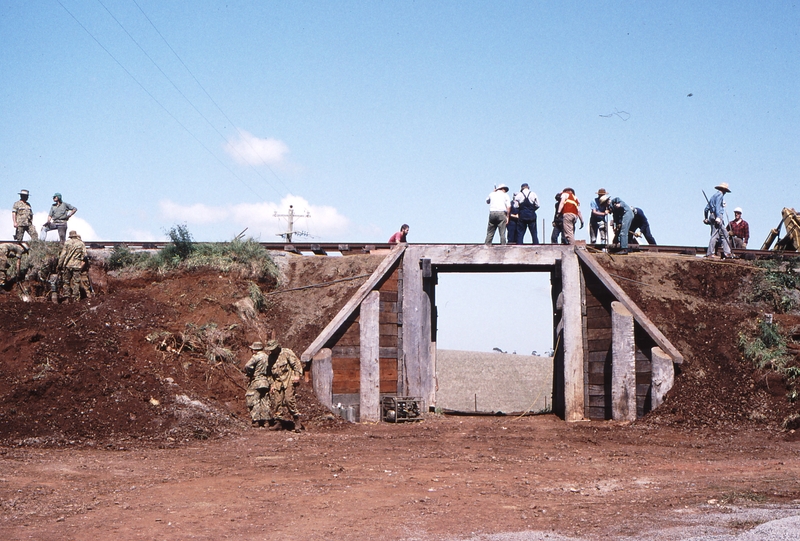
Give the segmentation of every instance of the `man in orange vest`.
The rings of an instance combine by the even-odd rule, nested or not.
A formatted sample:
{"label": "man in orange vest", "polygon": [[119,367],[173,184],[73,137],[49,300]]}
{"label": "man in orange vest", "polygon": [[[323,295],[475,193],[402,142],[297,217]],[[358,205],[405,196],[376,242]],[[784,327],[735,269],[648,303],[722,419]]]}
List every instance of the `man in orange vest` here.
{"label": "man in orange vest", "polygon": [[565,188],[562,192],[558,212],[563,217],[563,230],[568,244],[574,244],[575,222],[579,220],[581,230],[584,226],[584,222],[579,208],[580,204],[572,188]]}

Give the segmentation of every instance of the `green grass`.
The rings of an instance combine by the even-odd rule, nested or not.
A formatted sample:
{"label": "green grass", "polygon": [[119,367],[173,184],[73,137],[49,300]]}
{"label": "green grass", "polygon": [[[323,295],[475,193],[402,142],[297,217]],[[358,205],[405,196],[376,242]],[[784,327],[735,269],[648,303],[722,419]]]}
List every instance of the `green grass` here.
{"label": "green grass", "polygon": [[[117,246],[106,261],[109,270],[153,271],[161,274],[176,270],[211,269],[223,273],[235,273],[244,278],[259,282],[275,283],[279,274],[277,267],[266,249],[251,237],[245,240],[238,239],[225,243],[195,243],[185,225],[177,225],[166,232],[171,242],[156,253],[140,252],[133,252],[126,246]],[[255,296],[251,287],[250,296]]]}

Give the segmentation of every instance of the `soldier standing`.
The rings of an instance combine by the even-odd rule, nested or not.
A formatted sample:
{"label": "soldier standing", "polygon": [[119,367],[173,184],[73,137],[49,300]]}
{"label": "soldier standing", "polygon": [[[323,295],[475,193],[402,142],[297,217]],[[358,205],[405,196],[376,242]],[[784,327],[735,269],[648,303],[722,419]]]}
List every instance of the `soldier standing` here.
{"label": "soldier standing", "polygon": [[290,349],[281,347],[277,340],[270,340],[265,347],[270,359],[272,383],[270,390],[270,403],[272,410],[272,418],[279,420],[278,411],[282,406],[286,407],[294,422],[294,429],[297,433],[303,428],[300,422],[300,414],[297,408],[294,388],[298,384],[303,374],[303,368],[295,353]]}
{"label": "soldier standing", "polygon": [[65,242],[67,227],[67,221],[77,212],[77,208],[67,203],[63,202],[61,193],[55,193],[53,197],[53,204],[50,209],[46,223],[42,226],[41,237],[43,241],[46,239],[47,232],[54,229],[58,229],[59,239],[62,244]]}
{"label": "soldier standing", "polygon": [[63,274],[63,282],[67,295],[71,296],[74,302],[80,300],[81,271],[87,254],[85,245],[75,231],[73,230],[69,232],[69,240],[66,241],[59,256],[58,265],[57,270]]}
{"label": "soldier standing", "polygon": [[21,190],[19,193],[21,199],[13,204],[12,212],[13,224],[15,228],[14,240],[21,242],[26,231],[30,237],[34,241],[38,240],[38,236],[32,222],[33,214],[31,206],[28,202],[29,190]]}
{"label": "soldier standing", "polygon": [[[19,242],[21,243],[4,243],[0,244],[0,286],[3,286],[12,279],[16,278],[19,274],[21,263],[21,259],[22,255],[28,252],[28,247],[25,243]],[[16,270],[11,277],[8,277],[10,265],[8,261],[9,258],[17,258]]]}
{"label": "soldier standing", "polygon": [[255,342],[249,347],[254,353],[243,369],[250,380],[245,397],[247,406],[250,413],[253,425],[263,426],[268,422],[270,427],[275,424],[270,403],[270,389],[273,383],[269,363],[269,355],[263,351],[264,347],[262,342]]}

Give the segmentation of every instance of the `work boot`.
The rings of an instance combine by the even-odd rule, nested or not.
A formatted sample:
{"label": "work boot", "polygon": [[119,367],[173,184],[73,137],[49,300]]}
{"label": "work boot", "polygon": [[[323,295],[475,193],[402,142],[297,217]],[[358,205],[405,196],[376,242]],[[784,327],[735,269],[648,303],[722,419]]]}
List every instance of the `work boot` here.
{"label": "work boot", "polygon": [[294,415],[293,416],[294,428],[294,432],[298,433],[302,431],[304,428],[300,420],[300,414],[296,414]]}

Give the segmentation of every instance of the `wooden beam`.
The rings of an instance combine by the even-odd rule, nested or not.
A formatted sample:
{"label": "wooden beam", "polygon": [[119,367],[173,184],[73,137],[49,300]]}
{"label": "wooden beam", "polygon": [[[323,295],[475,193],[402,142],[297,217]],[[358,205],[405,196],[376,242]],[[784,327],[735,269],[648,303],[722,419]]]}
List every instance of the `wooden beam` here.
{"label": "wooden beam", "polygon": [[607,271],[583,248],[576,248],[575,252],[581,260],[597,277],[616,298],[633,316],[637,323],[645,330],[661,349],[671,357],[674,363],[679,364],[683,362],[683,356],[670,342],[624,291],[613,279]]}
{"label": "wooden beam", "polygon": [[380,422],[380,375],[379,352],[379,291],[371,291],[362,302],[360,308],[360,417],[359,422]]}
{"label": "wooden beam", "polygon": [[370,292],[386,276],[391,273],[394,266],[403,254],[406,248],[406,244],[397,244],[390,252],[356,293],[317,337],[301,356],[304,363],[310,360],[330,339],[355,311]]}

